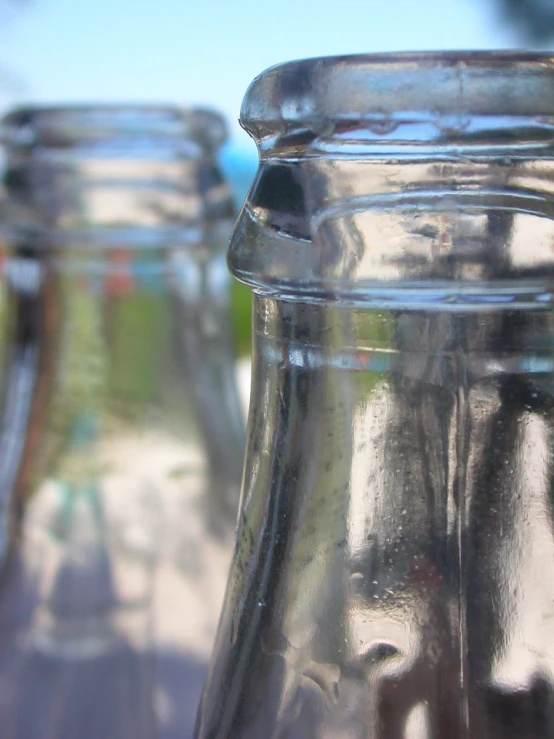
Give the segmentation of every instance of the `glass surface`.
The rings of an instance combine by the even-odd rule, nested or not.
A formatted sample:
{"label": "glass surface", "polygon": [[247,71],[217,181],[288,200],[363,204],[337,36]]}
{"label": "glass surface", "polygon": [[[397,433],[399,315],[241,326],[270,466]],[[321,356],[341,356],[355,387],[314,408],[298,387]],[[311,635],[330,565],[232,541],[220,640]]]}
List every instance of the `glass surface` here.
{"label": "glass surface", "polygon": [[554,229],[552,217],[554,64],[547,55],[465,53],[338,58],[296,62],[269,70],[254,81],[243,103],[242,123],[257,141],[261,156],[258,173],[233,235],[228,259],[235,274],[254,287],[254,355],[246,462],[236,547],[216,645],[197,720],[196,739],[530,739],[554,737],[554,522],[554,345]]}
{"label": "glass surface", "polygon": [[223,120],[209,111],[100,106],[78,108],[17,110],[5,117],[7,216],[3,229],[2,290],[4,331],[2,406],[4,422],[0,436],[6,529],[15,532],[6,545],[0,595],[0,717],[3,732],[15,739],[128,739],[189,735],[217,620],[231,553],[243,453],[243,424],[235,380],[225,248],[234,217],[229,190],[214,161],[224,134]]}

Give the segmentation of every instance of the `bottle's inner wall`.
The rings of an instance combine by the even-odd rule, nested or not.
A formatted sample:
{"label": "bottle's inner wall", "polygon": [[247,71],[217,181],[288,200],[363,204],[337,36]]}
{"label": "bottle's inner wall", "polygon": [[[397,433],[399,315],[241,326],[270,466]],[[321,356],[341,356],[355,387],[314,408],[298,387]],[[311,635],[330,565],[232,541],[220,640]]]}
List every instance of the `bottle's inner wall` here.
{"label": "bottle's inner wall", "polygon": [[285,739],[337,737],[348,739],[522,738],[554,735],[554,714],[550,707],[554,679],[553,588],[548,575],[554,563],[554,513],[552,444],[554,429],[554,317],[550,311],[486,308],[476,311],[381,310],[279,300],[260,295],[255,298],[255,361],[243,506],[237,544],[212,681],[221,669],[217,706],[211,710],[221,736],[260,737],[269,726]]}

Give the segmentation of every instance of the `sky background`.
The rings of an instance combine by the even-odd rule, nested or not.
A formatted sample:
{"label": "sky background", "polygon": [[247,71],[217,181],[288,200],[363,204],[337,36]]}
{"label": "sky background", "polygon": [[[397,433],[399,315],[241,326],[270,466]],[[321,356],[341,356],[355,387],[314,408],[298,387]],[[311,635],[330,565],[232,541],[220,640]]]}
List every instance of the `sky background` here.
{"label": "sky background", "polygon": [[242,159],[255,161],[255,149],[237,123],[243,94],[253,77],[274,63],[305,57],[351,53],[428,49],[511,48],[521,43],[515,31],[503,23],[493,0],[0,0],[0,111],[16,103],[133,102],[195,103],[212,105],[222,111],[231,125],[230,157],[239,154]]}

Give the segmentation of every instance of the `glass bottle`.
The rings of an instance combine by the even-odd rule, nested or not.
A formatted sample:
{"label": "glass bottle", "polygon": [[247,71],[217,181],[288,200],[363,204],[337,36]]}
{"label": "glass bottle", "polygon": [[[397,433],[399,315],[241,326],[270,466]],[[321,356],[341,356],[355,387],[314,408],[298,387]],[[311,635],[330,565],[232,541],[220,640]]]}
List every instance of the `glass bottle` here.
{"label": "glass bottle", "polygon": [[[14,470],[6,489],[8,530],[19,532],[0,582],[0,718],[5,734],[21,739],[146,738],[190,733],[231,554],[243,452],[243,426],[236,388],[225,247],[234,219],[231,194],[217,167],[216,155],[227,134],[221,117],[210,111],[144,106],[86,106],[66,108],[28,108],[11,111],[3,120],[2,135],[6,147],[5,186],[9,202],[3,230],[6,345],[2,413],[12,419],[11,447],[2,457],[2,472]],[[12,357],[28,356],[26,376]],[[183,703],[182,687],[191,692]]]}
{"label": "glass bottle", "polygon": [[254,288],[253,372],[244,479],[235,552],[214,652],[197,719],[196,739],[530,739],[554,737],[554,313],[554,147],[554,65],[550,56],[511,52],[467,52],[322,58],[279,65],[256,77],[245,97],[240,121],[259,146],[260,167],[230,243],[229,262],[234,274]]}

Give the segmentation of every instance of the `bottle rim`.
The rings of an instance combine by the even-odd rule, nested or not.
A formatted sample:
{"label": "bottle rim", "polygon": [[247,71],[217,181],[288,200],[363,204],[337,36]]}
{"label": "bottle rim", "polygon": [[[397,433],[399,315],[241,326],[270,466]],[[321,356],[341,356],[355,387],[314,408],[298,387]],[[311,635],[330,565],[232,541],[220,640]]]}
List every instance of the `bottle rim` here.
{"label": "bottle rim", "polygon": [[443,132],[446,117],[453,132],[463,133],[471,117],[497,117],[538,119],[541,124],[554,125],[554,54],[528,51],[482,51],[408,52],[321,57],[287,62],[271,67],[256,77],[248,88],[242,104],[240,123],[263,149],[263,141],[302,130],[317,135],[330,135],[345,128],[359,126],[386,132],[386,128],[394,129],[399,122],[432,121]]}
{"label": "bottle rim", "polygon": [[146,139],[163,143],[177,142],[188,139],[200,145],[203,149],[213,152],[217,151],[227,139],[228,131],[225,119],[219,112],[207,107],[181,107],[170,105],[134,103],[127,104],[113,103],[85,103],[70,105],[21,105],[9,111],[0,122],[0,139],[4,145],[28,148],[36,146],[66,147],[92,145],[109,141],[128,141],[134,145],[137,141]]}
{"label": "bottle rim", "polygon": [[228,260],[232,273],[258,291],[284,299],[411,307],[436,306],[441,310],[502,309],[534,305],[550,309],[554,301],[553,201],[551,184],[554,159],[554,54],[524,51],[448,51],[326,57],[289,62],[271,68],[253,80],[242,105],[241,123],[259,145],[260,166],[231,238]]}

